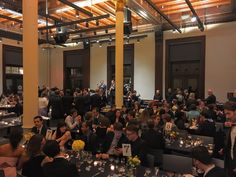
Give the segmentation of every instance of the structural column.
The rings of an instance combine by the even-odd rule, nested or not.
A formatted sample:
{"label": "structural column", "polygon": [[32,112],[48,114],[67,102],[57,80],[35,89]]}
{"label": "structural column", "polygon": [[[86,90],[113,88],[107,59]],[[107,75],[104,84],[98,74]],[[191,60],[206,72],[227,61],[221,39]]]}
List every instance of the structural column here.
{"label": "structural column", "polygon": [[23,68],[24,72],[23,77],[23,126],[24,128],[28,128],[32,127],[33,123],[33,117],[37,115],[38,113],[38,1],[34,0],[23,0],[22,4],[23,8]]}
{"label": "structural column", "polygon": [[123,71],[124,53],[124,41],[123,37],[124,31],[124,23],[123,25],[124,19],[124,1],[126,0],[117,0],[116,5],[116,33],[115,38],[116,36],[115,49],[115,91],[115,103],[118,108],[121,108],[123,104]]}

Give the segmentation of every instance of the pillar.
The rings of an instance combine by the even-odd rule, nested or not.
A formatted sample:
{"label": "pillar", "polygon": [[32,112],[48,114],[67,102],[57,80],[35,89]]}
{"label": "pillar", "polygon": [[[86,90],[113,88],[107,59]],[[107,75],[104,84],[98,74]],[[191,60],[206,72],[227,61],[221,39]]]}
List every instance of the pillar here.
{"label": "pillar", "polygon": [[116,5],[116,30],[115,41],[116,39],[115,46],[115,90],[115,103],[118,108],[121,108],[123,104],[123,71],[124,53],[124,41],[123,37],[124,33],[124,23],[123,25],[124,19],[124,1],[126,0],[117,0]]}
{"label": "pillar", "polygon": [[33,124],[33,117],[37,115],[38,113],[38,1],[34,0],[23,0],[22,4],[23,10],[23,68],[24,72],[23,77],[23,127],[26,128],[31,128]]}

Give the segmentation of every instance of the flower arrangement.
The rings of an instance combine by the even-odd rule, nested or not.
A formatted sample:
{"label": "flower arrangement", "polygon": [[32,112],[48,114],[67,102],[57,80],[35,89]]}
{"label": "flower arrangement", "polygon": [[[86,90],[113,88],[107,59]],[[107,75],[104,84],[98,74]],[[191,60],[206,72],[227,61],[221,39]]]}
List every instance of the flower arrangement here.
{"label": "flower arrangement", "polygon": [[28,132],[23,135],[26,142],[28,142],[34,134],[35,133],[29,132]]}
{"label": "flower arrangement", "polygon": [[140,165],[141,161],[140,160],[137,156],[133,157],[129,157],[128,160],[128,165],[133,168],[135,168]]}
{"label": "flower arrangement", "polygon": [[75,151],[79,151],[83,150],[85,145],[84,141],[80,140],[75,140],[74,142],[73,140],[72,146],[72,150]]}

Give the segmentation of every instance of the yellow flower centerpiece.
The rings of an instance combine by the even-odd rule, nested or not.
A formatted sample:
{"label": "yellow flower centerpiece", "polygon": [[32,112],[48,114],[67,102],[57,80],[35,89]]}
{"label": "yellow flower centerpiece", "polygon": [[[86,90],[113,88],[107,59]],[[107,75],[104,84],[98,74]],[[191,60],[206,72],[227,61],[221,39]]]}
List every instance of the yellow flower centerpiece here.
{"label": "yellow flower centerpiece", "polygon": [[133,168],[135,168],[140,165],[141,161],[140,160],[137,156],[133,157],[129,157],[128,160],[128,165]]}
{"label": "yellow flower centerpiece", "polygon": [[83,150],[85,146],[85,145],[84,141],[80,140],[77,140],[73,141],[72,146],[72,150],[74,151],[78,151],[76,152]]}

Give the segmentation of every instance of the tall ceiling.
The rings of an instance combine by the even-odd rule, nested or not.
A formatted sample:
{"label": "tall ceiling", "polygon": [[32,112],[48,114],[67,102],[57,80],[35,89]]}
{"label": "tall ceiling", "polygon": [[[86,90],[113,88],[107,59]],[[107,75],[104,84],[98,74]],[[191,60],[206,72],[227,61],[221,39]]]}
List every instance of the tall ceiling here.
{"label": "tall ceiling", "polygon": [[[179,28],[190,26],[199,26],[201,23],[206,24],[232,21],[236,20],[236,0],[127,0],[127,6],[132,12],[132,21],[134,34],[152,30],[159,30],[176,29],[180,32]],[[97,36],[105,36],[110,34],[114,34],[115,16],[115,5],[113,0],[39,0],[39,22],[38,24],[40,37],[45,38],[46,34],[53,35],[57,33],[64,33],[69,34],[71,39],[90,38]],[[22,0],[0,0],[0,29],[14,32],[21,33],[22,29]]]}

